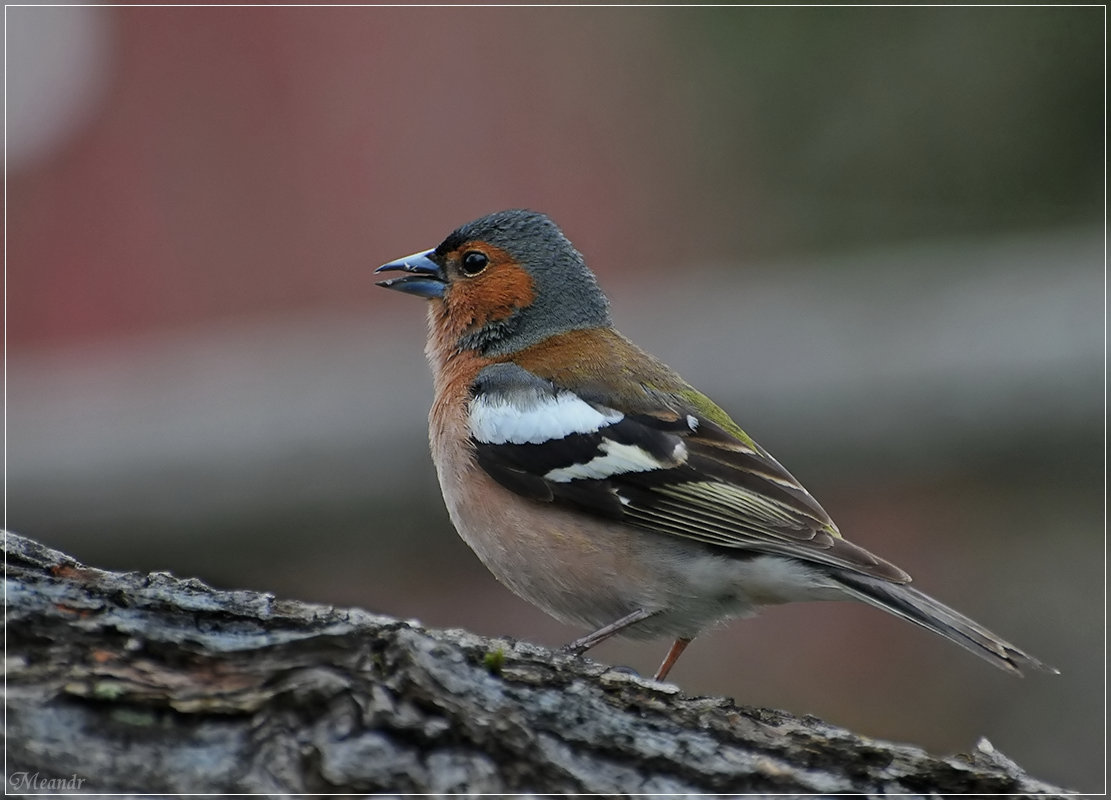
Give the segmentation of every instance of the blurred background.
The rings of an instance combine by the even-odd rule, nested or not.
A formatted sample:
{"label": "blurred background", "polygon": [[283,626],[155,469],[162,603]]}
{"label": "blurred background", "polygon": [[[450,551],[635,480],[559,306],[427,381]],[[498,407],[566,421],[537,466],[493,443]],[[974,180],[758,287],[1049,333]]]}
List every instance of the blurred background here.
{"label": "blurred background", "polygon": [[[981,734],[1035,775],[1076,790],[1098,791],[1104,770],[1103,9],[1098,7],[796,8],[89,8],[7,7],[7,526],[101,567],[197,575],[220,587],[251,588],[556,646],[578,636],[501,588],[455,535],[443,509],[424,437],[432,386],[423,359],[423,304],[373,287],[375,265],[438,243],[454,226],[496,209],[525,206],[552,214],[599,274],[621,329],[707,391],[811,489],[850,538],[909,569],[920,586],[1060,668],[1063,675],[1013,679],[936,637],[866,607],[808,604],[772,610],[697,639],[672,675],[685,691],[816,715],[863,733],[950,753],[969,750]],[[590,655],[651,674],[668,645],[616,643]]]}

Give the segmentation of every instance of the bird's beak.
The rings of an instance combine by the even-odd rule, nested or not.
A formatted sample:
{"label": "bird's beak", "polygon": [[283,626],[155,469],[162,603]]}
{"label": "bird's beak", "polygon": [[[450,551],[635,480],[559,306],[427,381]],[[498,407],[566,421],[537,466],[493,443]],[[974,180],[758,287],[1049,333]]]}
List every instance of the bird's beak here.
{"label": "bird's beak", "polygon": [[435,250],[423,251],[385,264],[375,269],[375,274],[392,271],[400,271],[407,274],[377,282],[377,285],[430,299],[443,297],[447,284],[443,269],[429,257]]}

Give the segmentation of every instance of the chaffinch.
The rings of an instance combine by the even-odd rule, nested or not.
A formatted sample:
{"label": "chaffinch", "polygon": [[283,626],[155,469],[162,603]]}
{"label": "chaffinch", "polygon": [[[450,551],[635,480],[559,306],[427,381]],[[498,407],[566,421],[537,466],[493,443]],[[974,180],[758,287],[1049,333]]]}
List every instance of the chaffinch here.
{"label": "chaffinch", "polygon": [[513,209],[486,216],[456,229],[435,248],[382,265],[376,272],[403,272],[377,285],[428,299],[428,357],[434,377],[435,395],[429,417],[431,451],[449,516],[461,536],[500,581],[562,622],[594,631],[565,647],[576,655],[616,634],[637,638],[671,637],[675,641],[654,677],[662,681],[693,637],[721,621],[752,615],[762,606],[798,600],[858,599],[932,630],[1013,674],[1025,668],[1052,669],[971,620],[912,587],[907,572],[844,539],[827,513],[796,479],[706,396],[613,329],[608,301],[579,253],[547,215]]}

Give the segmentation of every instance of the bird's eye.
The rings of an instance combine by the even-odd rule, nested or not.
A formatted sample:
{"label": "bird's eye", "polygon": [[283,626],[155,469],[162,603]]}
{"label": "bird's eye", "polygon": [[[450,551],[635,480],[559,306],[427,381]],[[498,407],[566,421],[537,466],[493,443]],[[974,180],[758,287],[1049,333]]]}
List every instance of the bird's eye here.
{"label": "bird's eye", "polygon": [[474,276],[482,272],[488,265],[488,257],[483,253],[479,251],[469,251],[463,257],[461,266],[464,273],[469,276]]}

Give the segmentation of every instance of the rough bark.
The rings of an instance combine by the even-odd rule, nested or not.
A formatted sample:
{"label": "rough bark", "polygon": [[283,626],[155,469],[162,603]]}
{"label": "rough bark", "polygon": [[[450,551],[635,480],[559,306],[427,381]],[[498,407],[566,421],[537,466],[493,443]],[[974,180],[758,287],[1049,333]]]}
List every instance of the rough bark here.
{"label": "rough bark", "polygon": [[164,573],[115,573],[87,567],[61,553],[9,532],[5,540],[7,617],[7,788],[10,792],[73,788],[86,792],[313,792],[886,793],[1063,793],[1029,776],[983,741],[972,755],[936,758],[915,747],[871,740],[809,717],[735,705],[730,699],[683,696],[677,688],[520,642],[435,630],[363,611],[308,604],[247,591],[221,591]]}

